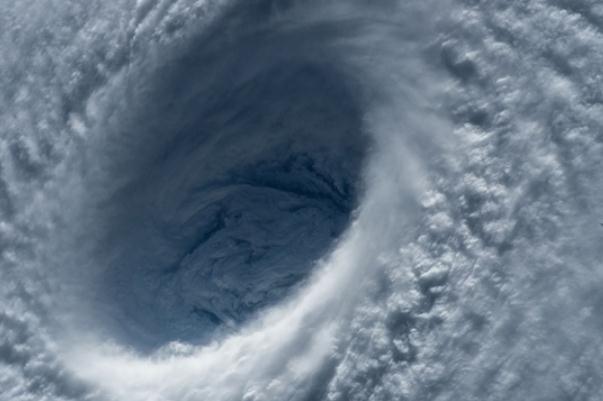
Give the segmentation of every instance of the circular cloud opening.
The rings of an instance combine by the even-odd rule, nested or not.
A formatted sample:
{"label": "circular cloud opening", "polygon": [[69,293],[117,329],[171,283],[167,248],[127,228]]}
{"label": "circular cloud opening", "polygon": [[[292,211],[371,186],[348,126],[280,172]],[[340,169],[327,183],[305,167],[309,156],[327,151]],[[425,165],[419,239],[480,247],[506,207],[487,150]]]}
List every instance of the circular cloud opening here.
{"label": "circular cloud opening", "polygon": [[361,169],[367,146],[359,111],[350,90],[340,74],[325,63],[308,62],[300,57],[288,57],[284,60],[265,60],[261,68],[246,68],[243,75],[237,74],[246,55],[239,50],[237,58],[208,62],[204,56],[182,58],[158,74],[164,78],[129,121],[108,146],[104,156],[111,166],[104,169],[104,182],[109,182],[94,206],[100,232],[93,256],[101,267],[93,280],[95,317],[117,341],[142,350],[153,349],[171,341],[201,343],[231,332],[265,307],[275,304],[303,282],[319,259],[325,255],[348,224],[357,199]]}

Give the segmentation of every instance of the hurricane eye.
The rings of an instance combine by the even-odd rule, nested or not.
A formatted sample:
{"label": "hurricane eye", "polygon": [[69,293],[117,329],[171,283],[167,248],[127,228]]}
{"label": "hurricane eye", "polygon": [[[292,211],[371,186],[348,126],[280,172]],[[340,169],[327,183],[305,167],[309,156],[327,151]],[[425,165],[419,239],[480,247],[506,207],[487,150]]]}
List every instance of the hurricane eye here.
{"label": "hurricane eye", "polygon": [[207,75],[207,68],[189,62],[184,75],[168,77],[173,90],[164,89],[158,101],[168,106],[163,113],[178,113],[179,117],[142,113],[140,125],[130,124],[124,135],[135,137],[139,153],[121,150],[123,161],[107,169],[125,183],[104,196],[98,212],[104,222],[97,254],[104,255],[97,293],[106,316],[101,319],[121,341],[140,349],[150,349],[174,340],[200,343],[231,331],[267,306],[275,304],[300,284],[347,226],[359,192],[360,171],[367,145],[359,112],[344,81],[329,66],[295,59],[268,64],[252,75],[236,76],[237,65],[220,65],[219,77]]}

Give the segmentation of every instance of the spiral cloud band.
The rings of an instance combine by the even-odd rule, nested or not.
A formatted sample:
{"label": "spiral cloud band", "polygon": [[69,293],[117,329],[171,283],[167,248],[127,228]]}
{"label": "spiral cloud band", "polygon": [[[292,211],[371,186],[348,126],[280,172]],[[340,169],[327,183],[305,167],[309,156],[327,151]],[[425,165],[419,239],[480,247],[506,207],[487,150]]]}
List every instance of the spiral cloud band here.
{"label": "spiral cloud band", "polygon": [[603,7],[591,0],[544,0],[493,2],[470,0],[365,1],[355,0],[155,0],[121,1],[1,1],[0,41],[0,401],[50,400],[131,401],[329,400],[333,401],[452,400],[603,400],[603,291],[603,72]]}

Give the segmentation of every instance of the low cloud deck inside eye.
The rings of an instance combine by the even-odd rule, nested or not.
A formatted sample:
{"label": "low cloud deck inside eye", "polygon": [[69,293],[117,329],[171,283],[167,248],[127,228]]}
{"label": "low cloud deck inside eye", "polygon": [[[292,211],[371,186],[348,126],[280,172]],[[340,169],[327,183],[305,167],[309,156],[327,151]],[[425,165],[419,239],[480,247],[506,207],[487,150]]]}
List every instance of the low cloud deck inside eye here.
{"label": "low cloud deck inside eye", "polygon": [[[290,62],[271,64],[264,70],[239,82],[228,80],[212,84],[212,93],[197,92],[195,84],[164,93],[165,114],[186,108],[190,117],[182,120],[180,126],[163,129],[160,115],[145,116],[157,122],[154,132],[131,132],[127,134],[153,138],[157,145],[141,166],[133,169],[127,181],[103,206],[105,225],[100,253],[105,259],[98,299],[110,316],[105,318],[118,338],[137,348],[153,348],[174,340],[198,343],[233,329],[264,307],[279,301],[308,275],[317,260],[322,257],[345,228],[355,205],[366,143],[359,114],[341,78],[327,66],[294,60]],[[181,79],[205,79],[192,73]]]}

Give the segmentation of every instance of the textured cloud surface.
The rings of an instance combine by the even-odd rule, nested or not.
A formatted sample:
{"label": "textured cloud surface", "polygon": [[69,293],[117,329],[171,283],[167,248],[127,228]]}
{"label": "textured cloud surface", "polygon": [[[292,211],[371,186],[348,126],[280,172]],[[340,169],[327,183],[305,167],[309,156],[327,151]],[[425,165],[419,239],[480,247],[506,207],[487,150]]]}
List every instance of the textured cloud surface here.
{"label": "textured cloud surface", "polygon": [[483,2],[471,0],[377,2],[259,0],[19,1],[0,1],[0,400],[188,401],[199,400],[374,400],[603,400],[603,317],[603,71],[603,7],[595,1],[577,0]]}

